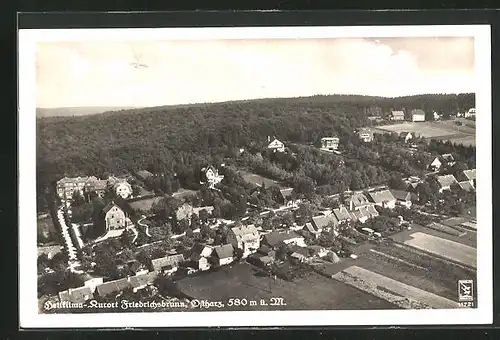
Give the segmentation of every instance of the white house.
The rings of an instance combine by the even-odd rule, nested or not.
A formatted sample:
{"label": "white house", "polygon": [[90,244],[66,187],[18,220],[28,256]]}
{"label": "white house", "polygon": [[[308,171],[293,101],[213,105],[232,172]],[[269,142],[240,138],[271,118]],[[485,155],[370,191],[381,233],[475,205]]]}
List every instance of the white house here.
{"label": "white house", "polygon": [[254,225],[241,225],[243,226],[235,227],[231,228],[227,236],[227,242],[231,244],[235,248],[240,248],[243,252],[243,258],[245,258],[249,255],[256,252],[260,245],[260,236],[258,231]]}
{"label": "white house", "polygon": [[411,111],[411,115],[413,123],[414,122],[421,122],[425,121],[425,113],[423,110],[419,109],[415,109]]}
{"label": "white house", "polygon": [[129,198],[132,194],[132,188],[130,184],[128,182],[124,181],[119,181],[113,185],[113,189],[116,195],[124,199]]}
{"label": "white house", "polygon": [[443,164],[439,157],[435,157],[433,161],[430,164],[428,168],[432,171],[439,171],[441,168]]}
{"label": "white house", "polygon": [[113,202],[111,202],[106,206],[104,207],[103,211],[106,229],[109,233],[109,231],[126,229],[127,225],[127,221],[125,213],[120,207]]}
{"label": "white house", "polygon": [[367,128],[364,128],[359,130],[358,132],[358,136],[360,140],[366,143],[372,142],[374,138],[374,134],[372,130]]}
{"label": "white house", "polygon": [[403,121],[405,118],[405,113],[402,111],[392,111],[390,117],[391,120],[396,121]]}
{"label": "white house", "polygon": [[339,138],[337,137],[324,137],[322,138],[321,139],[321,149],[326,151],[330,151],[337,150],[339,145]]}
{"label": "white house", "polygon": [[465,118],[471,118],[476,116],[476,110],[475,108],[471,108],[466,112],[465,113]]}
{"label": "white house", "polygon": [[274,151],[275,152],[283,152],[285,151],[285,147],[283,143],[277,139],[275,139],[268,145],[268,149],[270,149]]}
{"label": "white house", "polygon": [[269,247],[274,248],[278,247],[281,243],[286,244],[291,244],[299,246],[304,247],[306,246],[304,238],[293,231],[289,231],[281,232],[274,231],[270,233],[263,236],[263,243],[267,244]]}
{"label": "white house", "polygon": [[210,165],[210,166],[202,168],[202,176],[206,181],[207,182],[203,181],[200,183],[203,184],[207,183],[210,189],[214,189],[216,185],[220,183],[224,178],[224,176],[223,175],[219,175],[218,171],[215,167]]}
{"label": "white house", "polygon": [[197,264],[197,269],[204,271],[210,269],[210,264],[208,260],[212,254],[213,250],[213,248],[199,243],[195,243],[197,244],[194,244],[191,250],[190,259]]}
{"label": "white house", "polygon": [[396,203],[407,208],[410,208],[412,204],[411,197],[411,193],[403,190],[391,190],[391,194],[393,195],[396,200]]}

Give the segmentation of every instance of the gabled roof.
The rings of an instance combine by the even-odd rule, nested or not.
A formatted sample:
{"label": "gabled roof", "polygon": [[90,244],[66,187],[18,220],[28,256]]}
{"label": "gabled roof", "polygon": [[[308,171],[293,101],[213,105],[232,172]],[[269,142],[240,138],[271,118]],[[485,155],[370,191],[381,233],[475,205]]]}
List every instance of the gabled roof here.
{"label": "gabled roof", "polygon": [[274,139],[268,146],[268,148],[275,148],[282,147],[284,144],[280,141],[278,139]]}
{"label": "gabled roof", "polygon": [[210,249],[210,253],[212,252],[212,248],[200,243],[196,243],[192,246],[191,251],[191,256],[197,258],[199,258],[201,255],[207,248]]}
{"label": "gabled roof", "polygon": [[93,296],[92,290],[88,287],[84,286],[85,287],[82,287],[71,289],[66,290],[59,293],[59,298],[61,302],[83,303],[84,302],[92,298]]}
{"label": "gabled roof", "polygon": [[394,116],[404,116],[404,112],[402,111],[393,111],[390,113]]}
{"label": "gabled roof", "polygon": [[145,274],[134,276],[129,277],[129,283],[131,288],[139,288],[149,284],[152,284],[154,281],[154,276],[149,273],[145,273]]}
{"label": "gabled roof", "polygon": [[178,265],[179,263],[184,262],[184,256],[181,254],[177,254],[175,255],[171,255],[160,258],[155,259],[151,261],[152,265],[154,271],[159,271],[164,267],[171,265],[172,266]]}
{"label": "gabled roof", "polygon": [[366,211],[372,216],[370,217],[374,217],[379,216],[379,214],[375,207],[371,205],[366,207]]}
{"label": "gabled roof", "polygon": [[230,244],[226,244],[220,246],[214,247],[214,254],[217,258],[222,259],[228,258],[233,256],[234,254],[234,249],[232,245]]}
{"label": "gabled roof", "polygon": [[293,188],[283,188],[285,189],[280,189],[280,192],[283,197],[283,198],[287,199],[288,198],[292,195],[293,191]]}
{"label": "gabled roof", "polygon": [[284,241],[300,237],[298,234],[293,231],[280,232],[274,231],[270,233],[265,235],[264,238],[269,245],[273,247]]}
{"label": "gabled roof", "polygon": [[312,219],[313,223],[317,230],[318,229],[323,229],[327,227],[331,224],[335,226],[337,226],[339,222],[333,213],[329,215],[322,215],[314,216]]}
{"label": "gabled roof", "polygon": [[454,160],[454,158],[452,154],[444,154],[440,157],[443,157],[441,158],[447,162],[453,162]]}
{"label": "gabled roof", "polygon": [[105,214],[114,207],[116,206],[119,209],[123,211],[123,209],[122,209],[113,201],[109,203],[103,208],[103,213]]}
{"label": "gabled roof", "polygon": [[305,228],[310,232],[314,234],[315,233],[317,233],[317,229],[316,231],[313,226],[310,222],[308,222],[305,224]]}
{"label": "gabled roof", "polygon": [[468,179],[469,180],[476,180],[476,169],[472,169],[468,170],[464,170],[463,172],[464,174]]}
{"label": "gabled roof", "polygon": [[338,142],[339,138],[340,137],[334,136],[330,137],[323,137],[321,138],[322,142],[324,140],[337,140]]}
{"label": "gabled roof", "polygon": [[334,209],[333,212],[335,215],[338,221],[343,221],[351,219],[351,214],[350,216],[349,212],[346,207],[342,206],[342,207]]}
{"label": "gabled roof", "polygon": [[154,175],[150,172],[146,170],[139,170],[141,171],[137,171],[137,174],[140,178],[145,179],[150,177]]}
{"label": "gabled roof", "polygon": [[369,195],[373,202],[380,204],[386,202],[394,201],[395,199],[390,190],[383,190],[375,192],[370,192]]}
{"label": "gabled roof", "polygon": [[457,184],[458,182],[454,176],[452,175],[444,175],[440,176],[436,176],[438,177],[436,179],[437,181],[441,187],[448,187],[454,184]]}
{"label": "gabled roof", "polygon": [[348,200],[351,201],[354,205],[354,206],[358,207],[366,205],[370,203],[367,198],[364,194],[355,194]]}
{"label": "gabled roof", "polygon": [[425,112],[421,109],[413,109],[411,112],[412,115],[425,115]]}
{"label": "gabled roof", "polygon": [[462,181],[464,182],[459,182],[460,187],[464,190],[468,192],[474,191],[474,188],[472,184],[468,181]]}
{"label": "gabled roof", "polygon": [[360,208],[360,209],[351,213],[353,217],[355,217],[356,220],[359,220],[363,218],[370,218],[371,216],[367,209],[365,208]]}
{"label": "gabled roof", "polygon": [[98,294],[103,297],[115,292],[119,292],[124,290],[130,287],[130,284],[126,278],[121,279],[107,282],[106,282],[96,287]]}
{"label": "gabled roof", "polygon": [[411,195],[409,192],[402,190],[391,190],[391,193],[395,199],[402,201],[407,201],[411,200]]}
{"label": "gabled roof", "polygon": [[259,233],[255,226],[256,225],[250,224],[252,225],[242,225],[238,227],[234,227],[230,229],[234,234],[235,235],[237,240],[240,241],[247,241],[247,240],[259,238]]}

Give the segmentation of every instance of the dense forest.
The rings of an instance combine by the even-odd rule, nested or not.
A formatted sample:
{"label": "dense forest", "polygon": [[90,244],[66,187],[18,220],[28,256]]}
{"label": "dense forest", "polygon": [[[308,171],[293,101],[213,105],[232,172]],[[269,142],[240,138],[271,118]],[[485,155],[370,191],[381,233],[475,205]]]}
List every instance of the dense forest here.
{"label": "dense forest", "polygon": [[[429,95],[395,98],[387,98],[356,96],[317,96],[304,98],[270,99],[138,109],[75,117],[50,117],[37,119],[37,191],[40,198],[47,187],[64,176],[119,174],[144,169],[171,176],[175,173],[179,175],[183,186],[186,177],[193,176],[193,170],[209,163],[219,163],[238,157],[240,148],[256,151],[265,147],[269,136],[274,136],[290,144],[297,143],[293,150],[294,157],[274,160],[269,154],[260,159],[249,154],[240,162],[263,173],[274,171],[274,176],[292,184],[297,182],[297,173],[314,179],[314,184],[319,186],[332,185],[339,189],[349,186],[360,187],[363,183],[350,183],[339,171],[339,164],[333,155],[322,155],[309,156],[309,152],[299,145],[314,145],[322,136],[336,134],[344,141],[348,142],[344,148],[347,153],[364,159],[376,161],[379,154],[393,152],[381,141],[370,149],[356,144],[352,137],[354,130],[367,124],[369,115],[375,112],[389,113],[393,108],[410,110],[414,108],[452,113],[467,110],[474,105],[474,94],[456,95]],[[347,165],[357,182],[376,183],[389,178],[391,169],[406,175],[419,170],[414,168],[424,155],[401,162],[402,155],[395,153],[390,166],[375,166],[375,162],[364,165],[352,160]],[[399,168],[391,168],[393,162],[399,162]],[[323,160],[317,165],[318,157]]]}

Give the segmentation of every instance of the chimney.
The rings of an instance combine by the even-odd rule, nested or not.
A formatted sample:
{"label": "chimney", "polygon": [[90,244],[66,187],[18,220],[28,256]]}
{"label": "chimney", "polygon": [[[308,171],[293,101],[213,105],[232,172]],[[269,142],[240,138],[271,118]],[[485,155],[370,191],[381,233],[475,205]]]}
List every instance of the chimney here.
{"label": "chimney", "polygon": [[268,143],[270,143],[270,136],[268,136],[267,139]]}
{"label": "chimney", "polygon": [[349,200],[349,208],[352,212],[353,208],[353,203],[352,196]]}

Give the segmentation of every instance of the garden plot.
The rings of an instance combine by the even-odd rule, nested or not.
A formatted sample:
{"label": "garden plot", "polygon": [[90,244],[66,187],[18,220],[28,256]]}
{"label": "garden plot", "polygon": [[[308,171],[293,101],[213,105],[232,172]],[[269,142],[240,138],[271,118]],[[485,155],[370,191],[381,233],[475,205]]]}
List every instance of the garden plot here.
{"label": "garden plot", "polygon": [[463,236],[467,233],[463,230],[462,230],[455,226],[450,226],[434,222],[433,222],[428,225],[425,227],[435,230],[451,235],[459,237]]}
{"label": "garden plot", "polygon": [[434,138],[444,136],[448,136],[451,134],[449,129],[430,125],[424,122],[409,122],[405,123],[382,126],[376,127],[380,130],[397,133],[406,132],[416,133],[422,137],[427,138]]}
{"label": "garden plot", "polygon": [[404,244],[415,248],[447,259],[470,267],[477,268],[477,258],[476,249],[459,243],[420,232],[417,232],[410,235],[410,239],[405,241]]}
{"label": "garden plot", "polygon": [[343,283],[348,284],[359,289],[375,296],[381,298],[402,308],[407,309],[424,309],[426,308],[441,309],[457,308],[459,303],[428,292],[400,282],[378,274],[356,266],[352,266],[334,275],[333,278]]}

